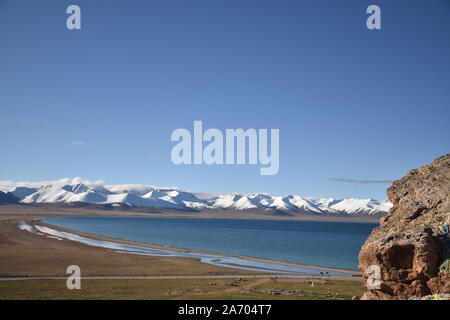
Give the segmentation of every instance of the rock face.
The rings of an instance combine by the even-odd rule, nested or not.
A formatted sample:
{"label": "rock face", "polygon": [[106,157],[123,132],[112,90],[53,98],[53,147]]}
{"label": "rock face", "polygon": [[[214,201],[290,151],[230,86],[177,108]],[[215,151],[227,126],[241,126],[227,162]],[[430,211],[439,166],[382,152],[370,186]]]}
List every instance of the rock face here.
{"label": "rock face", "polygon": [[420,168],[409,171],[407,175],[401,179],[394,182],[387,192],[388,197],[393,206],[386,217],[382,218],[380,226],[373,230],[360,251],[359,258],[359,267],[363,274],[364,281],[373,276],[371,265],[379,266],[381,273],[381,283],[377,289],[370,289],[360,299],[407,299],[413,296],[423,296],[433,294],[450,294],[450,274],[449,270],[450,252],[449,226],[450,222],[450,153]]}

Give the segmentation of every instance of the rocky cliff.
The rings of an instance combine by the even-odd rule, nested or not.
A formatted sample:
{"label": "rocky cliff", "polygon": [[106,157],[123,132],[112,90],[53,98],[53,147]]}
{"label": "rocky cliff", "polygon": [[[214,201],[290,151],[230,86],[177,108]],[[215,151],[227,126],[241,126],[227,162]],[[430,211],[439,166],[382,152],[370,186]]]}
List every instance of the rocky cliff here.
{"label": "rocky cliff", "polygon": [[420,168],[409,171],[406,176],[399,180],[395,181],[387,191],[388,197],[393,206],[386,217],[382,218],[380,226],[375,229],[368,238],[362,248],[359,255],[359,267],[362,272],[365,281],[374,274],[372,265],[378,266],[381,273],[381,283],[376,288],[370,289],[360,299],[407,299],[414,296],[418,297],[434,294],[450,294],[450,274],[449,270],[450,252],[449,227],[450,219],[450,153]]}

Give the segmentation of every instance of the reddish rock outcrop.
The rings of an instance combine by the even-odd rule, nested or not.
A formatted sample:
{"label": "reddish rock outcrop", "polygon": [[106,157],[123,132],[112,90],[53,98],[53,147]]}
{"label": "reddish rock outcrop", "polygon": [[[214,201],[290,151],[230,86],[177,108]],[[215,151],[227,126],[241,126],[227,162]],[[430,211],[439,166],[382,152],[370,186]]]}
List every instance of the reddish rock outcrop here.
{"label": "reddish rock outcrop", "polygon": [[407,299],[413,296],[423,296],[433,294],[450,294],[450,273],[448,269],[449,265],[450,251],[449,226],[450,222],[450,153],[437,159],[430,164],[410,171],[402,179],[395,181],[387,191],[387,195],[393,206],[386,217],[382,218],[380,226],[375,229],[368,238],[362,248],[359,255],[359,267],[363,274],[364,281],[373,274],[369,266],[374,265],[379,267],[381,272],[381,283],[377,289],[370,289],[360,299]]}

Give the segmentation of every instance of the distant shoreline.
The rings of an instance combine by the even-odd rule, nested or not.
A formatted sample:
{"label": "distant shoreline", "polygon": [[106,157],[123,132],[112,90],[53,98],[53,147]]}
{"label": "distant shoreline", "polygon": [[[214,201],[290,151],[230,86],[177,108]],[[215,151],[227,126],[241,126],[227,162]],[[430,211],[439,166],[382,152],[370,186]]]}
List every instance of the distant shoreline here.
{"label": "distant shoreline", "polygon": [[[349,276],[358,276],[361,274],[356,270],[352,270],[328,267],[307,265],[282,261],[260,258],[228,254],[224,254],[211,252],[207,252],[198,250],[168,246],[164,246],[156,244],[141,242],[118,238],[109,237],[91,233],[84,232],[77,230],[60,227],[44,222],[40,220],[36,220],[33,224],[49,227],[55,230],[70,233],[78,236],[120,244],[132,245],[154,249],[171,251],[176,252],[185,252],[201,254],[205,254],[237,258],[252,261],[286,266],[309,269],[321,272],[333,272],[345,274]],[[305,276],[311,276],[311,274],[305,274]],[[272,274],[277,275],[277,272]]]}
{"label": "distant shoreline", "polygon": [[[156,212],[150,213],[109,210],[95,210],[83,208],[69,208],[13,205],[11,206],[0,206],[0,221],[6,215],[16,220],[30,220],[34,218],[73,217],[129,217],[152,218],[175,218],[218,219],[268,220],[281,221],[296,221],[329,222],[366,223],[379,223],[379,218],[371,217],[355,217],[349,218],[345,217],[315,216],[304,215],[296,216],[279,216],[255,214],[250,212],[245,214],[240,211],[220,210],[207,210],[200,212],[186,212],[174,211]],[[122,239],[113,238],[60,227],[48,224],[49,227],[77,235],[95,239],[134,245],[179,252],[190,252],[202,254],[209,254],[233,257],[261,262],[324,271],[343,273],[355,276],[361,275],[357,270],[333,268],[334,267],[314,266],[287,262],[253,257],[216,253],[175,247],[163,246]],[[42,221],[38,223],[45,225]]]}
{"label": "distant shoreline", "polygon": [[[296,221],[339,222],[366,223],[379,223],[378,218],[373,218],[369,219],[362,217],[347,218],[322,216],[321,217],[313,216],[283,216],[263,215],[251,213],[244,214],[240,212],[224,210],[212,210],[200,212],[188,212],[170,211],[149,213],[108,210],[96,210],[81,208],[67,208],[34,206],[12,205],[0,206],[0,220],[6,219],[23,220],[30,220],[34,218],[44,218],[77,216],[106,217],[125,217],[168,218],[188,218],[229,219]],[[243,256],[231,255],[222,255],[227,256],[268,263],[273,263],[281,265],[324,271],[329,271],[348,274],[350,276],[359,275],[359,272],[355,270],[348,270],[336,268],[305,265],[280,261]],[[92,234],[85,233],[75,230],[66,229],[65,231],[78,235],[85,236],[95,239],[149,247],[152,248],[179,251],[204,253],[211,254],[211,252],[203,252],[194,250],[153,245],[120,239],[110,238]],[[64,228],[48,225],[55,229],[64,230]]]}
{"label": "distant shoreline", "polygon": [[338,216],[325,215],[319,216],[307,214],[289,215],[284,215],[264,210],[245,210],[241,211],[222,209],[204,209],[196,212],[173,210],[163,210],[143,211],[138,208],[134,211],[114,210],[105,210],[75,207],[44,206],[24,205],[0,205],[0,217],[6,215],[13,216],[36,215],[48,217],[57,216],[106,216],[139,217],[146,217],[150,218],[154,217],[165,218],[197,218],[220,219],[235,219],[258,220],[302,221],[346,222],[359,223],[379,223],[381,216],[350,216],[336,215]]}

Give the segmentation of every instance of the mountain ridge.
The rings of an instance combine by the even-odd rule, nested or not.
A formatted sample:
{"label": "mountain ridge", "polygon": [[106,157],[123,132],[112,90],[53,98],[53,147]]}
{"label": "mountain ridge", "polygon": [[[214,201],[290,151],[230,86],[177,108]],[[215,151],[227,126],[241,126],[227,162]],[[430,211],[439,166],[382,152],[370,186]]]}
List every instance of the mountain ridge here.
{"label": "mountain ridge", "polygon": [[109,207],[134,208],[141,207],[145,208],[168,209],[191,211],[206,209],[223,209],[241,211],[257,209],[313,215],[332,215],[365,216],[386,215],[391,206],[390,202],[381,200],[348,198],[344,199],[304,197],[298,195],[276,196],[265,193],[244,194],[238,193],[230,193],[206,196],[206,195],[187,191],[174,187],[163,187],[127,184],[109,185],[101,181],[91,181],[80,178],[66,179],[37,182],[18,182],[5,191],[16,198],[22,204],[57,204],[72,205],[76,204],[97,205]]}
{"label": "mountain ridge", "polygon": [[4,192],[0,191],[0,205],[9,204],[18,204],[19,202],[19,200],[14,196],[8,192]]}

